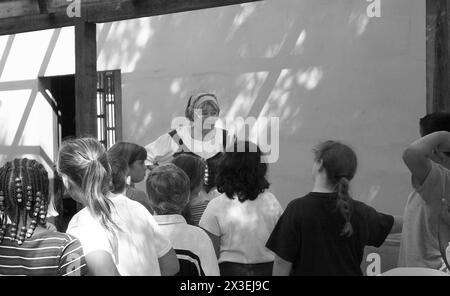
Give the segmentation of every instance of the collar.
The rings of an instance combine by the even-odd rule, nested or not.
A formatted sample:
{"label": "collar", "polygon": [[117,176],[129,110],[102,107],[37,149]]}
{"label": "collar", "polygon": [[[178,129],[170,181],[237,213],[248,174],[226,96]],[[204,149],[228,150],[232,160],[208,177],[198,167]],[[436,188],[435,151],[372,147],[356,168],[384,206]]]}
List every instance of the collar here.
{"label": "collar", "polygon": [[187,224],[187,223],[184,217],[178,214],[174,214],[170,215],[155,215],[153,216],[156,221],[159,225],[181,224]]}
{"label": "collar", "polygon": [[120,193],[116,193],[110,192],[106,194],[106,197],[110,199],[116,199],[125,197],[125,191],[126,193],[125,189],[124,191]]}

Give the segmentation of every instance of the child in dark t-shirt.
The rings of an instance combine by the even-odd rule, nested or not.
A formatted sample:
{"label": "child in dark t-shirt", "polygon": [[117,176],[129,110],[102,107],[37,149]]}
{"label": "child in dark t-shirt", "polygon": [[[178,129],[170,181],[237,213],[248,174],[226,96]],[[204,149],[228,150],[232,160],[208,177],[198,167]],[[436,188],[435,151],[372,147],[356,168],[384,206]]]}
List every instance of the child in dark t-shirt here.
{"label": "child in dark t-shirt", "polygon": [[346,145],[333,141],[326,141],[318,146],[315,150],[315,161],[313,167],[314,189],[304,197],[292,200],[280,218],[266,245],[271,250],[276,254],[273,271],[273,275],[363,275],[360,267],[363,257],[364,247],[367,245],[379,247],[390,232],[400,232],[402,225],[401,218],[396,218],[392,216],[379,213],[374,209],[361,202],[352,199],[349,194],[349,183],[355,175],[357,164],[357,158],[353,150]]}

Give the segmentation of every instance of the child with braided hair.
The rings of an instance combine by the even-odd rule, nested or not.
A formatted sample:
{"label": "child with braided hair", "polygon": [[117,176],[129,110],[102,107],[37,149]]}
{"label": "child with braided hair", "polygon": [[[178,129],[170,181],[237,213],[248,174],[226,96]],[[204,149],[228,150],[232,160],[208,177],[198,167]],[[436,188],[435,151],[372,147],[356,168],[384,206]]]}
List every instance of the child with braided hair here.
{"label": "child with braided hair", "polygon": [[29,275],[33,276],[46,275],[87,275],[87,268],[80,242],[73,236],[51,230],[46,227],[46,219],[49,200],[49,182],[47,172],[43,166],[35,160],[24,158],[7,162],[0,170],[0,275]]}

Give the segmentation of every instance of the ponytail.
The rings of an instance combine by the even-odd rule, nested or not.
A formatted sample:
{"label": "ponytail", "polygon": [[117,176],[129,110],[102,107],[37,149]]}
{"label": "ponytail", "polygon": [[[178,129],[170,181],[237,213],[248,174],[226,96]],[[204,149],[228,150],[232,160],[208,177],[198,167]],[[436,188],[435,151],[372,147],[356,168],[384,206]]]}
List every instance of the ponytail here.
{"label": "ponytail", "polygon": [[336,208],[341,214],[345,220],[344,226],[341,232],[341,236],[350,237],[353,233],[353,228],[351,223],[351,219],[353,208],[352,199],[349,194],[349,181],[346,177],[341,177],[336,185],[337,197]]}
{"label": "ponytail", "polygon": [[92,160],[88,166],[82,182],[82,188],[87,204],[88,208],[94,216],[98,217],[103,227],[105,227],[108,231],[112,233],[113,229],[117,227],[116,223],[112,219],[111,214],[113,206],[110,200],[106,197],[109,187],[109,174],[103,166],[98,160]]}
{"label": "ponytail", "polygon": [[321,142],[314,150],[315,156],[315,161],[320,161],[322,167],[325,171],[327,176],[328,182],[334,189],[337,194],[336,206],[335,211],[339,211],[345,221],[344,225],[341,232],[341,236],[350,237],[353,233],[353,228],[351,223],[351,219],[353,210],[353,201],[349,194],[349,183],[353,178],[356,172],[358,162],[355,152],[348,146],[337,141],[330,141]]}
{"label": "ponytail", "polygon": [[80,197],[84,202],[92,216],[96,218],[105,230],[112,248],[117,247],[117,237],[114,230],[121,230],[112,218],[112,213],[114,206],[110,200],[105,196],[110,192],[111,170],[105,149],[98,141],[92,138],[79,138],[81,139],[66,140],[60,149],[58,159],[58,172],[67,176],[69,181],[68,191],[71,195]]}

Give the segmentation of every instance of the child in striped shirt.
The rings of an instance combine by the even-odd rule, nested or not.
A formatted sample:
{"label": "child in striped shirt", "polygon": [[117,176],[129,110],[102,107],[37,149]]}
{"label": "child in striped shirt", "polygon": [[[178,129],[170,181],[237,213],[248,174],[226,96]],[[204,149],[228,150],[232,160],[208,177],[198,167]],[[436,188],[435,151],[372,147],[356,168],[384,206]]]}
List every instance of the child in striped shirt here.
{"label": "child in striped shirt", "polygon": [[46,223],[47,209],[49,202],[49,184],[48,175],[44,167],[36,161],[24,158],[8,162],[0,169],[0,275],[55,276],[78,276],[87,274],[87,268],[80,242],[73,236],[48,229]]}

